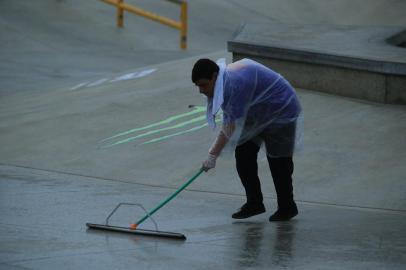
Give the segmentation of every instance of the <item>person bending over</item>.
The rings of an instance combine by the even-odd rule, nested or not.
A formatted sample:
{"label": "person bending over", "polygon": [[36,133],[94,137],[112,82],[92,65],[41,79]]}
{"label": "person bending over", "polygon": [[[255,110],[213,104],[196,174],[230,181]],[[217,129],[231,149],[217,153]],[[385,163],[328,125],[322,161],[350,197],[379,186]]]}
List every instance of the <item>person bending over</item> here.
{"label": "person bending over", "polygon": [[216,115],[221,109],[223,113],[222,125],[217,137],[210,148],[207,159],[203,162],[202,169],[206,172],[216,166],[216,161],[225,147],[229,147],[235,151],[236,168],[246,194],[246,203],[231,217],[235,219],[243,219],[265,212],[260,182],[258,174],[257,156],[262,144],[264,145],[277,196],[278,210],[270,216],[269,221],[288,221],[299,213],[294,199],[293,192],[292,177],[294,166],[292,158],[300,133],[297,129],[297,123],[302,119],[301,106],[295,91],[288,81],[279,74],[267,67],[250,59],[242,59],[226,66],[225,61],[220,59],[217,63],[209,59],[200,59],[194,65],[192,72],[192,81],[199,89],[200,93],[207,97],[207,122],[212,129],[216,128]]}

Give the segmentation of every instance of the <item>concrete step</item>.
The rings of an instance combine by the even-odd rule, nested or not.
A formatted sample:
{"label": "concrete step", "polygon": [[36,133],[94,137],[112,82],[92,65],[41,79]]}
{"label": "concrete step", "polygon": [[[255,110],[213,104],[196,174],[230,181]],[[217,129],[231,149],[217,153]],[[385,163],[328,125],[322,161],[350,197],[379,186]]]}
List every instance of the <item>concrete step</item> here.
{"label": "concrete step", "polygon": [[228,43],[228,50],[233,53],[233,60],[237,60],[245,57],[252,58],[278,71],[282,74],[297,87],[350,97],[385,103],[406,104],[406,49],[401,46],[396,46],[406,41],[402,27],[392,27],[312,25],[300,25],[249,23],[242,26]]}

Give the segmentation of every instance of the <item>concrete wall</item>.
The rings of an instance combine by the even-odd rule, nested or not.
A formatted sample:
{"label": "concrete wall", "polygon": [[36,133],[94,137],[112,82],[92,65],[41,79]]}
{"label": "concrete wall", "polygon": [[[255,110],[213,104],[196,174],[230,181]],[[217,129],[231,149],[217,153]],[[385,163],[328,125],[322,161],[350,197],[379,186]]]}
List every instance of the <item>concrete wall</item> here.
{"label": "concrete wall", "polygon": [[306,63],[256,56],[233,52],[233,62],[243,58],[250,58],[259,62],[273,69],[281,74],[291,82],[293,86],[337,95],[383,103],[406,104],[406,76],[388,75],[384,74],[352,69],[319,64]]}
{"label": "concrete wall", "polygon": [[386,102],[388,103],[401,104],[406,104],[406,76],[388,76],[390,75],[386,76]]}

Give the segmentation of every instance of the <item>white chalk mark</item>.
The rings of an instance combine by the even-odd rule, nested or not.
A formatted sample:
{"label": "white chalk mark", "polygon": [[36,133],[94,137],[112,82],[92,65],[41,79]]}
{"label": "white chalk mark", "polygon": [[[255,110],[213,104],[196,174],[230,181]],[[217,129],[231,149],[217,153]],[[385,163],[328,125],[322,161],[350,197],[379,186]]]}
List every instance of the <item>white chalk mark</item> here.
{"label": "white chalk mark", "polygon": [[148,69],[150,70],[145,70],[140,72],[137,77],[138,78],[140,78],[148,75],[156,71],[156,69]]}
{"label": "white chalk mark", "polygon": [[92,87],[100,85],[109,80],[107,78],[103,78],[103,79],[98,80],[87,85],[87,87]]}
{"label": "white chalk mark", "polygon": [[85,83],[81,83],[69,89],[72,90],[76,90],[85,86],[89,83],[87,82],[83,82]]}
{"label": "white chalk mark", "polygon": [[110,82],[114,82],[128,80],[140,78],[148,75],[156,71],[156,69],[148,69],[143,71],[130,73],[123,75],[122,75],[111,80],[110,81]]}
{"label": "white chalk mark", "polygon": [[156,71],[156,69],[149,69],[141,71],[125,74],[114,78],[113,79],[109,78],[103,78],[93,82],[86,82],[78,84],[71,88],[69,89],[72,90],[76,90],[85,87],[92,87],[100,85],[106,82],[110,82],[110,83],[114,82],[121,81],[136,79],[147,76]]}

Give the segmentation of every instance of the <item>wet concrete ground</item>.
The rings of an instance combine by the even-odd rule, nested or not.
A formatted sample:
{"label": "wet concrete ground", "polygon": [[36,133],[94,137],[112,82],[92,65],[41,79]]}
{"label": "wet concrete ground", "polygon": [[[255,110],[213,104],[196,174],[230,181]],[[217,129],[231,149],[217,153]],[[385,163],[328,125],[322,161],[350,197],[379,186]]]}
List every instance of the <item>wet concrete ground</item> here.
{"label": "wet concrete ground", "polygon": [[[406,173],[406,110],[404,106],[384,105],[316,93],[308,90],[297,89],[305,112],[304,148],[295,157],[294,187],[300,213],[292,222],[270,224],[267,219],[275,210],[275,197],[269,171],[263,157],[259,164],[267,213],[241,222],[231,219],[230,215],[244,203],[241,185],[236,174],[232,157],[221,157],[215,170],[201,176],[187,189],[155,215],[160,230],[184,233],[188,239],[184,242],[109,233],[86,231],[86,222],[103,223],[110,211],[120,202],[141,203],[150,210],[196,173],[206,154],[214,134],[205,127],[192,132],[187,129],[204,124],[201,112],[164,124],[165,119],[192,112],[205,102],[189,80],[191,64],[199,57],[231,57],[224,50],[228,36],[244,20],[302,23],[325,23],[375,25],[402,25],[405,18],[399,15],[404,4],[398,1],[372,1],[362,12],[356,11],[363,1],[332,2],[331,6],[318,1],[300,1],[293,5],[283,1],[274,1],[271,9],[267,1],[255,1],[248,7],[245,1],[194,1],[191,9],[190,48],[188,52],[178,52],[177,35],[165,28],[133,18],[128,21],[126,31],[117,30],[114,25],[114,10],[108,5],[85,2],[87,10],[75,6],[79,1],[44,1],[35,5],[30,1],[1,1],[0,6],[0,31],[1,49],[0,77],[0,269],[341,269],[404,269],[406,264],[406,188],[404,180]],[[119,211],[112,222],[123,227],[137,220],[144,212],[127,206]],[[155,127],[122,135],[126,131],[157,123]],[[165,7],[140,0],[144,5],[166,12]],[[104,147],[138,135],[144,135],[110,147]],[[155,226],[148,220],[142,227],[150,229]],[[124,76],[133,76],[131,80],[115,80]],[[155,138],[163,140],[144,145]],[[140,31],[136,36],[128,28]],[[224,15],[221,19],[212,10]],[[157,133],[145,133],[164,128]],[[148,35],[152,28],[155,34]],[[193,125],[184,123],[193,120]]]}
{"label": "wet concrete ground", "polygon": [[[406,224],[405,214],[389,211],[299,203],[300,215],[292,221],[271,224],[266,220],[273,209],[269,208],[267,213],[244,221],[233,221],[229,215],[242,203],[242,197],[238,196],[192,191],[186,191],[155,215],[160,230],[183,232],[187,237],[187,241],[168,240],[121,234],[86,230],[85,222],[103,223],[106,216],[118,202],[141,202],[147,207],[151,207],[175,190],[162,187],[152,187],[144,185],[10,166],[1,166],[2,177],[1,186],[1,269],[120,269],[132,268],[141,269],[344,269],[404,269],[406,262],[405,251],[406,235],[404,231]],[[125,207],[119,210],[112,220],[113,224],[126,226],[142,213],[135,208]],[[204,174],[199,181],[206,181],[208,176]],[[151,223],[145,222],[144,227],[153,227]]]}

